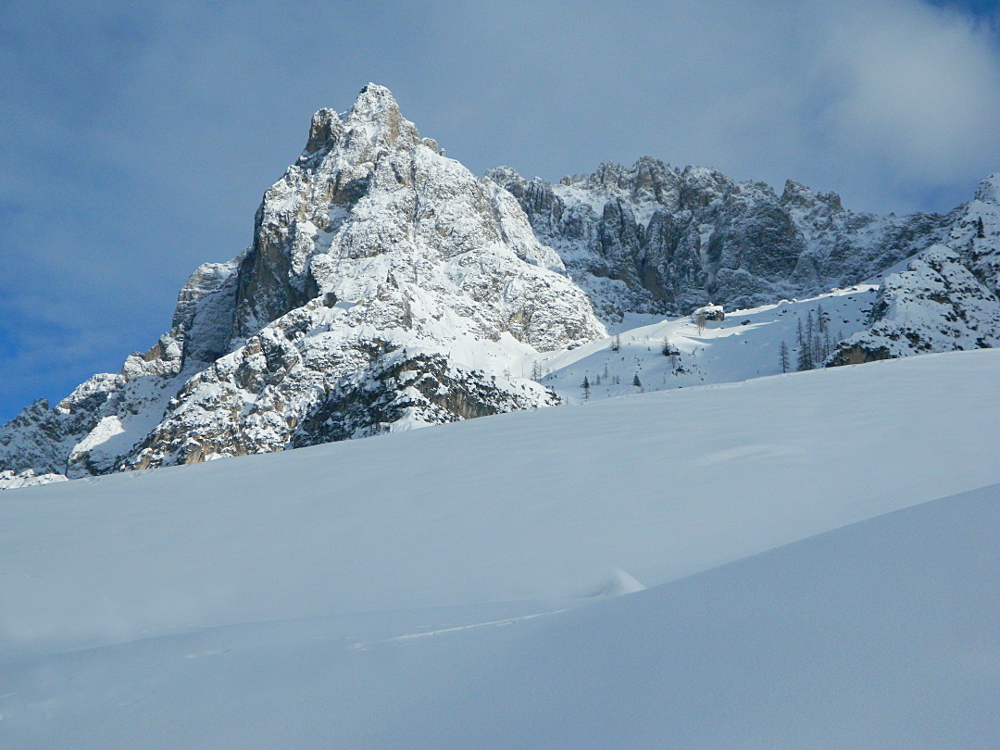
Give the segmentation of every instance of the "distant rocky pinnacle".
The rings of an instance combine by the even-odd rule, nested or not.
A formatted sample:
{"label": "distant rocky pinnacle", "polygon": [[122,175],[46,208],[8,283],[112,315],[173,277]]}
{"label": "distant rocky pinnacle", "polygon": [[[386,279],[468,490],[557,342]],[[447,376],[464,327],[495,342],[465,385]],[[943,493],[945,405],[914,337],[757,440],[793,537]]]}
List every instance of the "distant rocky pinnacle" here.
{"label": "distant rocky pinnacle", "polygon": [[762,183],[737,183],[708,168],[676,169],[647,157],[628,168],[606,163],[595,174],[550,184],[501,167],[478,179],[404,119],[389,90],[369,83],[348,113],[317,111],[302,155],[266,193],[256,215],[253,244],[228,263],[201,265],[180,292],[171,329],[147,352],[130,355],[119,373],[95,375],[53,408],[40,399],[0,430],[0,477],[24,486],[54,475],[77,477],[284,449],[553,404],[557,395],[530,378],[533,355],[597,340],[627,312],[681,315],[712,301],[731,309],[802,297],[901,270],[885,280],[867,331],[842,342],[827,364],[845,364],[923,352],[995,345],[1000,337],[1000,179],[990,178],[972,202],[948,214],[878,217],[844,210],[839,199],[788,181],[781,196]]}

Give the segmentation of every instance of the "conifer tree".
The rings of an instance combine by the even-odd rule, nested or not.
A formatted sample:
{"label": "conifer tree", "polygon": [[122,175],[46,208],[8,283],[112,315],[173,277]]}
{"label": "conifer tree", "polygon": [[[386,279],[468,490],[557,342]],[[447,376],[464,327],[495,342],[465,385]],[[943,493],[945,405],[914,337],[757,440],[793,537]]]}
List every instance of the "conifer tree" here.
{"label": "conifer tree", "polygon": [[789,368],[789,351],[786,343],[782,340],[779,351],[779,359],[782,373],[786,373]]}
{"label": "conifer tree", "polygon": [[812,369],[809,343],[800,318],[797,322],[797,370],[801,371],[805,370]]}
{"label": "conifer tree", "polygon": [[797,369],[800,371],[813,369],[811,350],[811,338],[808,333],[812,327],[811,313],[804,331],[801,320],[801,318],[798,322],[797,332],[798,342]]}
{"label": "conifer tree", "polygon": [[582,387],[585,400],[589,400],[590,387],[591,387],[587,376],[585,376],[582,383],[581,387]]}
{"label": "conifer tree", "polygon": [[830,339],[829,328],[829,314],[823,311],[822,304],[817,307],[817,330],[816,339],[812,354],[812,359],[814,367],[821,365],[828,357],[832,348]]}
{"label": "conifer tree", "polygon": [[637,373],[636,373],[634,377],[632,385],[635,387],[641,388],[642,384]]}

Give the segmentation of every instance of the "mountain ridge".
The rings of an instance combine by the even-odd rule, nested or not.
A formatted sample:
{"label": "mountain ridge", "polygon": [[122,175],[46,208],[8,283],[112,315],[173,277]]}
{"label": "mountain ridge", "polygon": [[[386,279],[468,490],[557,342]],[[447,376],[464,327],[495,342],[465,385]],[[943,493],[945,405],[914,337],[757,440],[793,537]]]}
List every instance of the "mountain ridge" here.
{"label": "mountain ridge", "polygon": [[517,196],[539,238],[558,250],[574,280],[587,290],[604,320],[619,320],[625,311],[678,316],[711,302],[728,308],[749,308],[854,285],[944,239],[951,216],[921,213],[900,217],[848,212],[835,193],[817,193],[789,179],[779,197],[767,183],[732,180],[714,169],[688,166],[681,170],[647,155],[630,167],[605,162],[591,175],[566,177],[554,185],[538,178],[528,181],[506,166],[486,173]]}
{"label": "mountain ridge", "polygon": [[599,342],[628,315],[684,315],[710,303],[732,308],[756,307],[854,285],[906,264],[907,269],[884,280],[863,331],[854,326],[823,363],[835,366],[926,352],[997,345],[1000,340],[1000,179],[986,179],[973,200],[947,214],[878,217],[847,211],[834,193],[816,193],[789,179],[780,196],[765,183],[736,182],[707,167],[676,168],[646,156],[631,167],[603,163],[595,173],[550,184],[500,166],[478,179],[405,120],[389,90],[369,83],[347,113],[322,108],[313,117],[302,155],[267,192],[255,216],[254,243],[227,263],[203,264],[180,290],[171,328],[148,351],[128,356],[120,372],[96,374],[54,407],[39,399],[0,429],[0,467],[12,486],[42,475],[78,477],[272,451],[559,403],[560,397],[542,381],[541,365],[554,353]]}

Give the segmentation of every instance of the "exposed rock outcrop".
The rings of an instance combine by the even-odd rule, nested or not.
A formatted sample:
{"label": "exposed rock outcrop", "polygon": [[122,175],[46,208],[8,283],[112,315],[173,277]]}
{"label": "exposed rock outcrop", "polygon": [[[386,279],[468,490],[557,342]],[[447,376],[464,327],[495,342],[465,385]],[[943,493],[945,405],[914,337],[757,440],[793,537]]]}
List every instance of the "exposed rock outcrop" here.
{"label": "exposed rock outcrop", "polygon": [[997,294],[1000,277],[1000,176],[994,175],[981,184],[974,200],[956,211],[944,244],[935,245],[910,260],[904,272],[889,275],[883,283],[866,331],[848,338],[831,357],[827,364],[840,365],[915,354],[994,347],[1000,344],[1000,299]]}
{"label": "exposed rock outcrop", "polygon": [[835,193],[814,193],[799,183],[788,181],[780,197],[764,183],[734,182],[715,170],[693,167],[677,169],[646,156],[630,168],[605,163],[592,175],[569,177],[554,185],[538,179],[527,181],[510,168],[493,169],[488,175],[505,186],[520,202],[540,239],[558,251],[574,280],[586,290],[605,321],[617,322],[625,311],[683,315],[711,301],[731,309],[751,307],[793,297],[804,297],[860,282],[945,238],[950,217],[928,214],[883,218],[846,211]]}

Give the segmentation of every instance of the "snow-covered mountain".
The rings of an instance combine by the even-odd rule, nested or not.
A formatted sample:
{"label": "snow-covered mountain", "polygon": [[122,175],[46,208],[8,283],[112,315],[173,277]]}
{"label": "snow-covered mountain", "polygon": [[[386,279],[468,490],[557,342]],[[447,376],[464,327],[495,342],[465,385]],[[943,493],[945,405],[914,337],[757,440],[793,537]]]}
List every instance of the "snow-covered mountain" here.
{"label": "snow-covered mountain", "polygon": [[517,197],[540,240],[558,251],[573,279],[587,292],[604,323],[616,327],[632,313],[679,316],[712,302],[730,311],[814,296],[888,276],[862,331],[855,331],[819,364],[843,365],[914,354],[996,346],[1000,339],[1000,299],[997,294],[1000,271],[1000,174],[983,181],[974,199],[945,216],[932,214],[879,217],[847,211],[835,193],[816,193],[789,179],[779,197],[766,183],[736,182],[712,169],[689,167],[678,169],[646,156],[631,167],[605,163],[593,175],[571,176],[554,185],[537,178],[528,181],[506,166],[487,173]]}
{"label": "snow-covered mountain", "polygon": [[616,322],[629,312],[678,316],[711,302],[729,309],[756,307],[786,299],[807,297],[862,282],[946,237],[951,217],[923,213],[904,217],[857,214],[843,208],[836,193],[815,193],[799,183],[788,181],[780,197],[765,183],[734,181],[713,169],[694,167],[678,169],[646,156],[630,167],[604,163],[593,175],[567,177],[557,184],[525,179],[509,168],[493,169],[487,174],[517,196],[539,238],[558,251],[573,279],[587,291],[605,322]]}
{"label": "snow-covered mountain", "polygon": [[[917,353],[995,346],[1000,339],[1000,177],[987,180],[972,201],[949,214],[877,217],[844,210],[838,198],[789,181],[780,197],[767,184],[733,181],[714,170],[690,167],[680,170],[646,157],[630,168],[604,164],[595,174],[550,184],[498,167],[479,180],[406,121],[388,89],[370,83],[343,116],[327,108],[315,114],[302,156],[266,194],[256,216],[253,244],[230,262],[200,266],[180,292],[171,329],[147,352],[130,355],[119,372],[97,374],[52,408],[41,399],[0,429],[0,487],[261,453],[536,407],[585,398],[735,380],[825,364],[850,364]],[[725,310],[726,322],[678,317],[711,303]]]}
{"label": "snow-covered mountain", "polygon": [[148,352],[130,356],[120,373],[95,375],[54,408],[38,401],[0,431],[0,469],[80,476],[264,452],[555,403],[552,393],[520,373],[520,361],[546,351],[578,345],[606,335],[585,294],[565,276],[558,254],[539,243],[513,197],[490,180],[479,180],[404,119],[388,89],[369,84],[346,116],[327,109],[315,114],[304,154],[266,194],[257,214],[253,245],[229,263],[202,265],[181,291],[172,327]]}
{"label": "snow-covered mountain", "polygon": [[839,350],[830,360],[831,364],[848,364],[921,353],[996,347],[1000,342],[1000,205],[1000,173],[982,182],[973,201],[953,211],[947,236],[942,241],[912,259],[900,273],[889,275],[885,280],[865,331],[852,336],[842,343]]}
{"label": "snow-covered mountain", "polygon": [[[832,197],[789,182],[783,195],[703,169],[674,170],[651,160],[550,186],[499,168],[480,180],[417,133],[386,89],[369,84],[348,113],[317,112],[302,156],[263,197],[251,247],[229,262],[199,267],[181,291],[170,331],[114,374],[95,375],[54,408],[38,401],[0,429],[0,486],[20,488],[0,498],[0,745],[21,748],[633,747],[651,748],[997,747],[1000,646],[997,527],[1000,522],[1000,350],[1000,177],[985,181],[973,201],[946,216],[876,217],[849,213]],[[408,428],[459,421],[415,434]]]}

